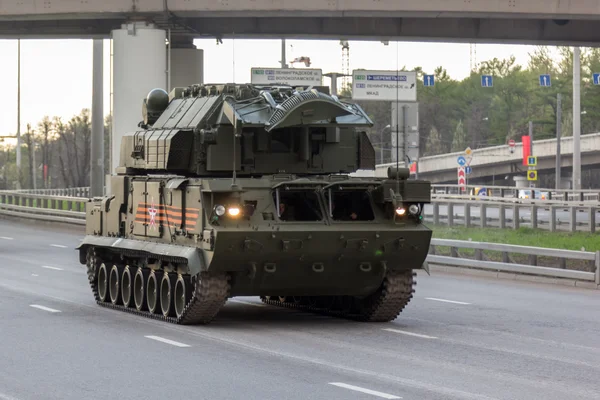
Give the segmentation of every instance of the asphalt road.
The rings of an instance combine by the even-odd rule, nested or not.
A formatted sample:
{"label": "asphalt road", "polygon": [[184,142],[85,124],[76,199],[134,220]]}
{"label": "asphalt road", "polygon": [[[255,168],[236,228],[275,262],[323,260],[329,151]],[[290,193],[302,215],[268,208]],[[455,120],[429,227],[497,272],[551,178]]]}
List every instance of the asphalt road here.
{"label": "asphalt road", "polygon": [[[486,218],[492,219],[487,224],[493,226],[499,226],[499,221],[500,213],[498,208],[493,206],[486,206]],[[557,225],[567,226],[570,222],[571,214],[563,209],[558,209],[556,212],[556,219]],[[551,216],[549,210],[541,209],[537,209],[537,222],[547,226]],[[532,215],[531,208],[525,207],[519,208],[519,218],[527,224],[530,224]],[[577,212],[575,220],[579,223],[589,224],[590,216],[588,211],[582,210]],[[465,206],[457,204],[453,208],[454,215],[463,218],[465,214]],[[470,206],[470,217],[479,219],[481,215],[481,209],[477,206]],[[508,225],[512,224],[513,214],[512,206],[505,209],[505,216]],[[447,205],[440,205],[439,210],[440,217],[447,217],[448,213],[448,209]],[[433,208],[430,203],[425,206],[425,212],[428,217],[433,217]],[[596,226],[600,226],[600,210],[596,212]]]}
{"label": "asphalt road", "polygon": [[440,274],[429,276],[419,273],[416,296],[397,320],[386,324],[365,324],[261,305],[259,298],[237,298],[230,301],[210,326],[177,326],[98,307],[93,301],[84,270],[73,250],[82,234],[43,226],[21,225],[0,218],[0,372],[0,400],[87,399],[345,399],[383,399],[599,399],[600,387],[600,292],[592,290]]}

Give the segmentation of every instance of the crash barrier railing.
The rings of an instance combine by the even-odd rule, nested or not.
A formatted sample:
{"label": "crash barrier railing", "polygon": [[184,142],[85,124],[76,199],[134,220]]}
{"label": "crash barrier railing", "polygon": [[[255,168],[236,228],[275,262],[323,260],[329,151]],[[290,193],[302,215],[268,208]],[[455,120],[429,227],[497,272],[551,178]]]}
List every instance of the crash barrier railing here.
{"label": "crash barrier railing", "polygon": [[[431,189],[432,195],[436,196],[447,195],[458,195],[466,198],[471,197],[484,197],[479,194],[482,193],[488,197],[511,198],[518,198],[520,191],[528,191],[526,195],[529,199],[544,200],[554,200],[582,202],[583,201],[593,201],[600,202],[600,189],[570,190],[572,189],[559,190],[548,188],[531,188],[525,187],[521,188],[510,186],[466,185],[464,190],[458,185],[432,184]],[[534,192],[533,196],[530,191]]]}
{"label": "crash barrier railing", "polygon": [[506,277],[512,277],[518,275],[541,276],[552,278],[586,282],[591,286],[597,288],[600,283],[600,251],[590,252],[502,244],[470,241],[464,241],[434,238],[431,242],[430,251],[427,259],[429,263],[444,266],[480,270],[484,270],[507,274],[514,274]]}
{"label": "crash barrier railing", "polygon": [[89,199],[84,197],[60,196],[54,196],[26,193],[14,191],[0,191],[0,214],[8,215],[12,216],[54,222],[62,222],[81,225],[85,225],[85,204]]}
{"label": "crash barrier railing", "polygon": [[51,196],[58,196],[79,197],[88,198],[90,193],[90,186],[86,187],[61,188],[47,189],[22,189],[18,190],[4,191],[5,192],[10,192],[26,194],[33,194]]}
{"label": "crash barrier railing", "polygon": [[[569,279],[600,284],[600,251],[592,252],[553,249],[478,242],[441,239],[432,239],[428,259],[429,263],[458,268],[480,269],[511,273]],[[18,217],[80,225],[85,225],[85,204],[89,202],[87,198],[62,196],[49,196],[10,191],[0,191],[0,214]],[[444,248],[448,248],[448,255],[444,255]],[[522,259],[523,255],[527,258],[525,263]],[[551,266],[542,266],[543,262]]]}
{"label": "crash barrier railing", "polygon": [[[519,198],[518,194],[520,190],[533,190],[530,188],[520,188],[505,186],[486,186],[485,196],[479,195],[480,186],[474,185],[470,185],[466,186],[466,191],[461,191],[460,185],[444,185],[434,184],[432,187],[432,198],[437,199],[453,198],[466,199],[485,199],[489,201],[540,201],[555,200],[565,202],[573,202],[577,203],[595,201],[600,203],[600,189],[576,190],[559,190],[540,188],[534,188],[535,195],[527,194],[527,198]],[[30,189],[14,190],[13,192],[54,196],[82,197],[87,198],[90,194],[90,186],[85,187],[62,188],[52,189]],[[469,193],[473,190],[473,194]]]}
{"label": "crash barrier railing", "polygon": [[491,228],[507,228],[518,229],[522,226],[537,229],[547,230],[551,232],[562,231],[574,232],[579,231],[594,233],[598,230],[600,204],[595,202],[577,204],[548,201],[544,204],[539,202],[524,203],[516,202],[511,203],[490,201],[453,199],[434,199],[431,204],[425,205],[424,214],[425,221],[437,225]]}

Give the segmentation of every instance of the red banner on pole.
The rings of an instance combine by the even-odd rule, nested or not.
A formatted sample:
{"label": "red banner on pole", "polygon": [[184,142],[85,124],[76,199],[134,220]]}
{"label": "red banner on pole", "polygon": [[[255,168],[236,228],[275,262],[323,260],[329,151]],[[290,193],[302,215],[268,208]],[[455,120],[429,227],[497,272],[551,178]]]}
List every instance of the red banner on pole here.
{"label": "red banner on pole", "polygon": [[522,136],[522,153],[523,159],[522,161],[524,166],[528,166],[528,157],[530,156],[531,152],[531,144],[530,137],[531,136],[527,135],[526,136]]}
{"label": "red banner on pole", "polygon": [[416,170],[417,164],[418,163],[414,162],[412,164],[411,162],[410,169],[410,173],[412,174],[416,174]]}

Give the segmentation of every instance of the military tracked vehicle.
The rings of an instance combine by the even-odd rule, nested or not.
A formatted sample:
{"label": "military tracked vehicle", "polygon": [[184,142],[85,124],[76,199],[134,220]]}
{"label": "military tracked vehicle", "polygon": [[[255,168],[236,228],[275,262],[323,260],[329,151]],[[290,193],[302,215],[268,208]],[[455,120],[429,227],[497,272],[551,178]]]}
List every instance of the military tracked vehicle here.
{"label": "military tracked vehicle", "polygon": [[375,151],[363,129],[374,124],[358,105],[341,101],[324,87],[226,85],[196,85],[167,92],[156,88],[143,100],[140,127],[122,138],[119,166],[107,185],[107,196],[90,199],[86,209],[86,236],[78,247],[80,262],[86,265],[92,292],[99,305],[178,324],[205,324],[211,322],[228,299],[235,296],[258,296],[267,304],[301,309],[362,321],[393,321],[411,299],[417,270],[425,267],[432,232],[422,222],[422,209],[430,200],[430,182],[409,180],[408,168],[390,168],[385,178],[353,178],[354,171],[375,168]]}

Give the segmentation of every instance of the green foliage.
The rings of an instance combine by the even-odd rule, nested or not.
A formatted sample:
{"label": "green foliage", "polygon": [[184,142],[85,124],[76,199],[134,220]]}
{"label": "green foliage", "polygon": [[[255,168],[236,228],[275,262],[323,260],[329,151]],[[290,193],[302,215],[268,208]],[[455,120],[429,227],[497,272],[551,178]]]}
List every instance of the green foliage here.
{"label": "green foliage", "polygon": [[433,237],[441,239],[468,240],[483,242],[499,243],[528,246],[574,250],[581,250],[583,247],[587,251],[596,251],[600,246],[600,235],[582,232],[571,233],[569,232],[552,232],[524,227],[517,229],[478,228],[472,227],[468,228],[455,226],[454,227],[430,225],[433,232]]}
{"label": "green foliage", "polygon": [[[436,82],[434,87],[424,87],[422,78],[424,74],[432,74],[419,67],[413,69],[417,72],[417,88],[419,107],[419,123],[421,155],[432,155],[464,150],[468,145],[473,149],[505,144],[510,138],[520,143],[522,135],[528,135],[528,121],[534,121],[534,136],[536,140],[556,137],[557,93],[562,95],[562,136],[572,136],[572,64],[573,50],[568,47],[558,47],[558,57],[553,58],[549,48],[541,46],[530,54],[527,66],[518,65],[514,57],[506,59],[493,59],[481,62],[477,70],[472,72],[470,76],[460,81],[451,78],[443,67],[437,67],[433,72]],[[593,72],[600,72],[600,49],[582,49],[581,70],[581,107],[584,112],[581,119],[582,134],[600,131],[600,88],[593,85]],[[384,128],[390,121],[391,102],[358,101],[376,123],[369,133],[378,154],[382,141],[385,155],[390,147],[389,133],[383,133]],[[481,77],[484,73],[494,76],[494,87],[486,88],[481,86]],[[551,87],[541,87],[538,80],[541,74],[551,74]],[[344,88],[343,93],[346,97],[351,97],[351,88]]]}

